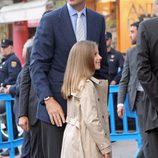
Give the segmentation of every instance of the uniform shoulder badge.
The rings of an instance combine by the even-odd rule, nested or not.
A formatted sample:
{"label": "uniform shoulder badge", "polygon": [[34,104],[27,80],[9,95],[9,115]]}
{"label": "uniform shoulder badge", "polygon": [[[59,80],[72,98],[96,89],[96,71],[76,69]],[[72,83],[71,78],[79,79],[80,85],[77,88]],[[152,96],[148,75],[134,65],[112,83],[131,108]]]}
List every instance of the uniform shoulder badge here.
{"label": "uniform shoulder badge", "polygon": [[15,68],[17,66],[17,62],[15,61],[11,61],[11,67]]}
{"label": "uniform shoulder badge", "polygon": [[114,59],[115,57],[115,55],[111,55],[111,58]]}

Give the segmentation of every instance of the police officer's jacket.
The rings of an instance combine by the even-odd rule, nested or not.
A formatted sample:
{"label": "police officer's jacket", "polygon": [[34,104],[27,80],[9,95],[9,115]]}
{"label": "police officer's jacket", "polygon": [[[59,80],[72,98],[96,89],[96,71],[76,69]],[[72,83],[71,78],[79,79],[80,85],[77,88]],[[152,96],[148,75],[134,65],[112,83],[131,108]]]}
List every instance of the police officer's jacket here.
{"label": "police officer's jacket", "polygon": [[124,62],[124,59],[121,53],[112,48],[111,48],[110,52],[107,53],[108,57],[109,70],[109,74],[110,82],[113,80],[115,80],[117,84],[118,84],[121,78],[122,71]]}
{"label": "police officer's jacket", "polygon": [[14,53],[10,54],[7,57],[3,58],[1,63],[0,64],[0,82],[1,86],[11,85],[15,84],[16,80],[18,75],[21,70],[21,65],[20,61]]}

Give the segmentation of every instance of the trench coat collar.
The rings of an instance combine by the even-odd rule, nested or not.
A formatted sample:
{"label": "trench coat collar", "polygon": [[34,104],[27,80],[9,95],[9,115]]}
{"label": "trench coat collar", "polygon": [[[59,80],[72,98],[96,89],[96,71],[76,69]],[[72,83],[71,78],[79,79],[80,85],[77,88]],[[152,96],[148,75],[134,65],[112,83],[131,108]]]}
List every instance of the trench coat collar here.
{"label": "trench coat collar", "polygon": [[[85,84],[85,81],[83,80],[82,80],[79,85],[79,87],[80,91],[78,92],[79,91],[75,92],[72,92],[71,95],[79,98],[80,96],[80,92],[83,88]],[[91,81],[96,84],[99,85],[100,84],[100,80],[96,79],[95,77],[92,77],[86,81],[90,81]]]}
{"label": "trench coat collar", "polygon": [[91,77],[90,80],[95,83],[98,84],[100,84],[100,81],[94,77]]}

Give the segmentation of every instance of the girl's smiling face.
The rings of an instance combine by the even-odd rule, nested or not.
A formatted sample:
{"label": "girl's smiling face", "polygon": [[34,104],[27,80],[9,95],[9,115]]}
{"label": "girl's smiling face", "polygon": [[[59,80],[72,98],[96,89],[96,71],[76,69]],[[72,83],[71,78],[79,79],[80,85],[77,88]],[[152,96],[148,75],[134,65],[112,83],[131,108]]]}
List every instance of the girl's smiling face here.
{"label": "girl's smiling face", "polygon": [[94,59],[94,64],[95,70],[99,70],[101,67],[101,60],[102,58],[99,54],[98,48],[96,46],[95,50]]}

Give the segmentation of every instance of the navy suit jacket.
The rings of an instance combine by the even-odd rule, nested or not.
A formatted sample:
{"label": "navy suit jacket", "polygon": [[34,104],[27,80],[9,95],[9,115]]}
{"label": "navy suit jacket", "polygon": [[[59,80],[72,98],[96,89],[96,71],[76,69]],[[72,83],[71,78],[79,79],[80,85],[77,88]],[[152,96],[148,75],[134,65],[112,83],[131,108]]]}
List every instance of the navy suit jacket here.
{"label": "navy suit jacket", "polygon": [[[47,13],[42,17],[39,27],[37,29],[34,41],[31,60],[30,69],[32,81],[37,93],[39,100],[39,104],[37,113],[37,117],[41,120],[51,123],[48,114],[44,105],[42,105],[43,99],[48,96],[53,96],[59,103],[62,107],[66,116],[66,111],[67,107],[66,102],[61,95],[61,88],[63,80],[65,69],[67,62],[69,52],[72,47],[76,42],[76,38],[73,29],[70,17],[68,12],[67,5],[66,5],[61,8],[57,10]],[[87,40],[96,41],[94,42],[98,43],[100,55],[102,56],[102,69],[95,73],[95,77],[104,79],[108,79],[108,70],[107,57],[105,47],[105,22],[104,17],[97,13],[91,10],[86,9],[87,27]]]}

